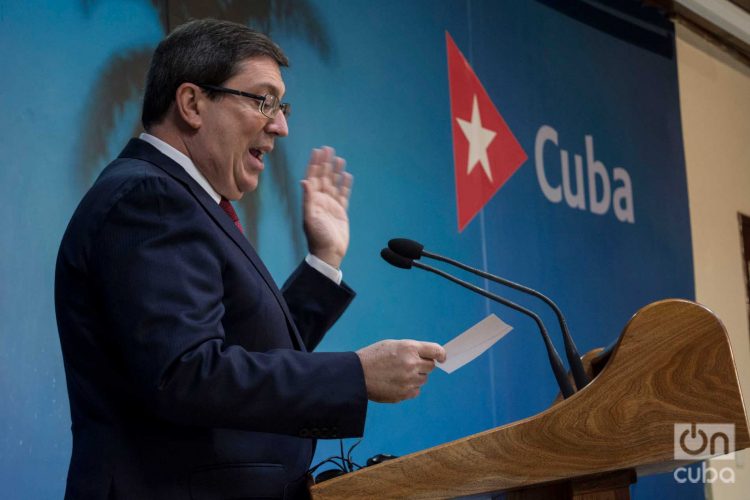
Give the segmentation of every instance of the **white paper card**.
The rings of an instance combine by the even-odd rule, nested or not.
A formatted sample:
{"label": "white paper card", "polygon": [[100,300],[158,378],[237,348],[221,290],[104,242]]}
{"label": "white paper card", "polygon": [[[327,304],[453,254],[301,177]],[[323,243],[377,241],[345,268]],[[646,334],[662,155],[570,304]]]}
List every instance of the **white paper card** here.
{"label": "white paper card", "polygon": [[489,348],[514,328],[506,324],[494,314],[491,314],[484,319],[447,343],[443,346],[446,351],[447,357],[446,362],[442,363],[436,362],[436,366],[446,372],[451,373],[473,360]]}

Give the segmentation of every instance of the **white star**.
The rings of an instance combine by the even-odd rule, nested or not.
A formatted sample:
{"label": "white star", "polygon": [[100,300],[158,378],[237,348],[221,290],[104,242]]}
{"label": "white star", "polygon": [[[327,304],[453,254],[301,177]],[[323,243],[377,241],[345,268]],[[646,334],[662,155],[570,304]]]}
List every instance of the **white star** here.
{"label": "white star", "polygon": [[481,164],[482,168],[490,181],[493,182],[492,175],[487,154],[487,149],[489,145],[495,138],[496,132],[482,127],[477,97],[475,93],[473,100],[473,105],[471,122],[456,118],[457,121],[469,143],[469,155],[467,169],[467,175],[471,173],[476,166],[477,162]]}

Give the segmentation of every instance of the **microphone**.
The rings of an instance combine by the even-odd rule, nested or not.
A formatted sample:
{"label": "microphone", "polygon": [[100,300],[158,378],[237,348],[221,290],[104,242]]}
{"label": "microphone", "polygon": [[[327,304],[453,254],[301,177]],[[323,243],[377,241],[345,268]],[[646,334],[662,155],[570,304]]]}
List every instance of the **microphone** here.
{"label": "microphone", "polygon": [[409,269],[413,266],[438,275],[474,292],[524,314],[532,318],[536,323],[541,333],[547,352],[549,360],[559,388],[565,399],[575,392],[567,377],[567,373],[557,352],[539,316],[531,311],[503,298],[474,285],[453,276],[441,270],[398,254],[389,248],[383,248],[381,252],[381,257],[390,264],[398,268]]}
{"label": "microphone", "polygon": [[423,245],[413,240],[402,238],[395,238],[388,242],[389,248],[401,256],[413,259],[418,259],[423,256],[444,262],[474,274],[536,297],[543,301],[552,308],[557,318],[563,337],[567,359],[578,390],[582,389],[590,382],[590,378],[585,371],[580,355],[569,331],[564,317],[558,306],[550,299],[541,293],[535,290],[500,277],[466,265],[452,259],[425,251]]}

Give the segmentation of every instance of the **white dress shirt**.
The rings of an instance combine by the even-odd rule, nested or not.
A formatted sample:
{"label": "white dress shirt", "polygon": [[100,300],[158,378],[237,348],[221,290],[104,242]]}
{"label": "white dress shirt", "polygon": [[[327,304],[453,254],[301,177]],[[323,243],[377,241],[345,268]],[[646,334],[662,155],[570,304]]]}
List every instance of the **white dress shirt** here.
{"label": "white dress shirt", "polygon": [[[215,191],[204,175],[200,172],[191,159],[175,148],[158,138],[147,133],[141,133],[139,138],[147,142],[156,148],[162,153],[180,165],[209,195],[218,205],[221,200],[221,195]],[[333,267],[312,254],[308,254],[305,258],[306,263],[337,284],[341,283],[343,276],[341,270]]]}

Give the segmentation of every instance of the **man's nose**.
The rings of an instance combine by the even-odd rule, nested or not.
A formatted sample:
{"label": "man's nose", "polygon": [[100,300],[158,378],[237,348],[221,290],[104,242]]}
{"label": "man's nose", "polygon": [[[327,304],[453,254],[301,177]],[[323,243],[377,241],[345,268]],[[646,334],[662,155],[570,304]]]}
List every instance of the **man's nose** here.
{"label": "man's nose", "polygon": [[282,137],[288,136],[288,124],[285,116],[280,110],[274,118],[269,120],[266,126],[266,130],[269,134],[273,134]]}

